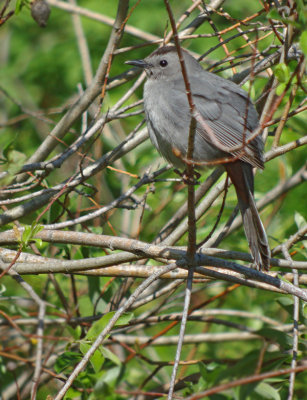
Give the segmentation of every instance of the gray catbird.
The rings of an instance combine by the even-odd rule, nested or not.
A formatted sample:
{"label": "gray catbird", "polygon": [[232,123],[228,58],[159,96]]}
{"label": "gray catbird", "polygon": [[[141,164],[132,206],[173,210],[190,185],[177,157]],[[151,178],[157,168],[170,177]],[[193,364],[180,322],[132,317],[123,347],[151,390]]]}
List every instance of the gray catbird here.
{"label": "gray catbird", "polygon": [[[230,162],[224,162],[223,164],[236,190],[240,210],[242,215],[244,227],[254,261],[257,268],[269,270],[270,251],[266,234],[256,207],[253,195],[254,188],[253,167],[264,168],[262,139],[259,135],[249,142],[248,139],[259,125],[257,113],[246,92],[232,82],[204,70],[195,58],[190,55],[187,51],[183,50],[183,55],[194,103],[204,122],[197,122],[195,133],[193,160],[195,164],[203,162],[212,162],[225,158],[235,158]],[[151,141],[165,159],[179,169],[185,166],[184,160],[187,154],[188,140],[191,118],[191,114],[177,51],[174,46],[164,46],[155,51],[143,60],[132,60],[125,63],[142,68],[146,71],[147,79],[144,88],[144,105],[148,129]],[[225,147],[232,148],[237,147],[232,151],[226,152]],[[218,147],[219,142],[222,146]]]}

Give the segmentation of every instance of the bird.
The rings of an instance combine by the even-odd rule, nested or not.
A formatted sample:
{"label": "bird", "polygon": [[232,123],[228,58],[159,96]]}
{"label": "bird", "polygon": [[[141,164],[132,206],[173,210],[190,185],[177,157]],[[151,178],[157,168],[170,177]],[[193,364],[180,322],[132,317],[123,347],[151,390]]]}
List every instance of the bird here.
{"label": "bird", "polygon": [[[233,82],[203,69],[200,63],[186,50],[181,49],[195,108],[200,116],[196,121],[192,161],[196,167],[206,164],[221,162],[229,176],[236,190],[239,208],[242,215],[243,225],[250,249],[254,265],[259,270],[269,270],[271,254],[267,236],[256,206],[254,198],[254,182],[253,167],[264,169],[263,142],[261,135],[251,135],[259,129],[259,120],[257,112],[247,93]],[[124,63],[144,69],[147,77],[144,87],[144,107],[149,136],[153,144],[162,156],[177,169],[185,169],[190,126],[192,115],[186,91],[186,87],[176,46],[166,45],[159,48],[143,59],[129,60]]]}

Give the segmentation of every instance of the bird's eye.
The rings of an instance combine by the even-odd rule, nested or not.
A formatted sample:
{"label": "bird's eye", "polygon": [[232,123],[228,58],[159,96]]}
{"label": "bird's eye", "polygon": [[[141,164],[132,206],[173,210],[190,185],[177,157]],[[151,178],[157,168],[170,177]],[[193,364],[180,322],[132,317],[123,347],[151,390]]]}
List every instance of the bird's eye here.
{"label": "bird's eye", "polygon": [[168,63],[167,61],[163,59],[163,60],[160,61],[160,65],[161,67],[165,67],[169,64]]}

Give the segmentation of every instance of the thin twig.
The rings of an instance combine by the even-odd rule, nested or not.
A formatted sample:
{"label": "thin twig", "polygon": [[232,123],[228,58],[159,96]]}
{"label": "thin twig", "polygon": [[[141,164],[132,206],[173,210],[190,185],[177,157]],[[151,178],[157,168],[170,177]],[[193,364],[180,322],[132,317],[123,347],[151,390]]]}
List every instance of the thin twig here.
{"label": "thin twig", "polygon": [[55,400],[61,400],[69,389],[76,378],[89,361],[91,357],[103,342],[120,317],[124,312],[130,308],[130,307],[145,289],[163,274],[176,268],[176,264],[170,264],[159,271],[148,278],[136,289],[125,303],[125,304],[118,309],[107,325],[99,335],[93,344],[88,351],[84,356],[80,362],[75,366],[74,370],[71,374],[67,380],[65,384],[58,393],[55,398]]}

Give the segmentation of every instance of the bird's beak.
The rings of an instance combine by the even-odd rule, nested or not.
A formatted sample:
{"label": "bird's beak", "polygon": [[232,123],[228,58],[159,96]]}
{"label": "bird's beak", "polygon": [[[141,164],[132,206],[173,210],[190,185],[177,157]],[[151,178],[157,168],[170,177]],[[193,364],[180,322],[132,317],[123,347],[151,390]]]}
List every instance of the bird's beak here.
{"label": "bird's beak", "polygon": [[125,64],[131,65],[136,67],[146,69],[146,68],[150,68],[152,65],[148,63],[144,60],[140,59],[141,60],[131,60],[125,61]]}

